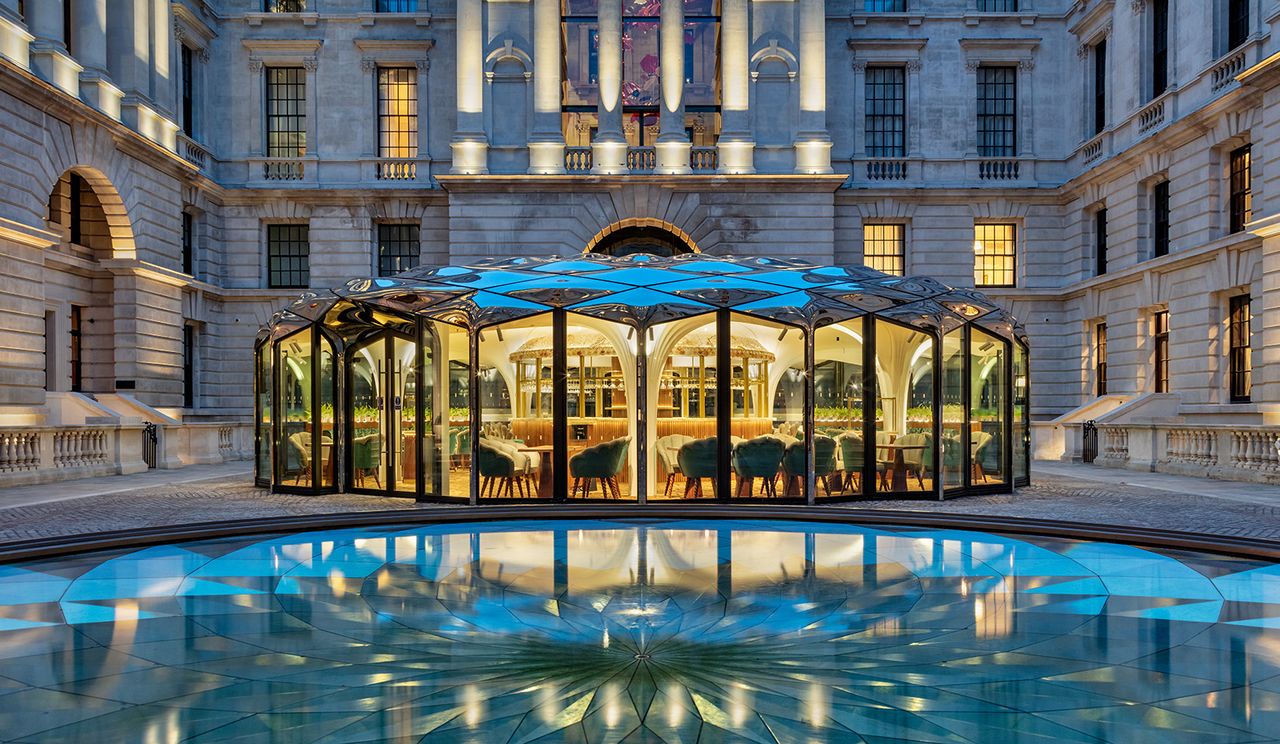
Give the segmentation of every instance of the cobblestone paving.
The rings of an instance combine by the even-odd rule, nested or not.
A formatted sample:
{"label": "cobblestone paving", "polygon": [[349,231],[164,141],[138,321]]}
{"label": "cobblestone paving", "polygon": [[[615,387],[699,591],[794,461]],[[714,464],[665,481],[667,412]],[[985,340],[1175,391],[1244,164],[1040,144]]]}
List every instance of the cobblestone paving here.
{"label": "cobblestone paving", "polygon": [[[235,477],[0,509],[0,542],[132,528],[239,519],[388,510],[411,510],[419,507],[412,500],[358,495],[308,496],[276,494],[252,486],[244,477]],[[887,501],[855,502],[851,507],[1035,518],[1177,530],[1280,540],[1280,507],[1149,488],[1075,480],[1055,475],[1038,475],[1035,484],[1014,494],[966,497],[945,502]]]}

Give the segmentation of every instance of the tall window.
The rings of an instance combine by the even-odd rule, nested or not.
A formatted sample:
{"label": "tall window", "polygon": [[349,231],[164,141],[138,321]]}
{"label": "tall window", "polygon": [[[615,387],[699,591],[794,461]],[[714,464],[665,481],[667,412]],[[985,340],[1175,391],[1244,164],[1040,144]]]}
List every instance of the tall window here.
{"label": "tall window", "polygon": [[304,67],[273,67],[267,69],[267,156],[286,158],[306,155],[306,79]]}
{"label": "tall window", "polygon": [[1107,323],[1099,323],[1095,328],[1095,369],[1096,397],[1107,395]]}
{"label": "tall window", "polygon": [[268,258],[268,285],[272,288],[305,288],[309,286],[309,229],[307,225],[286,224],[267,226]]}
{"label": "tall window", "polygon": [[1227,37],[1227,45],[1229,51],[1243,44],[1250,34],[1250,0],[1228,0]]}
{"label": "tall window", "polygon": [[89,188],[83,177],[76,173],[72,173],[69,178],[69,242],[76,245],[84,245],[84,229],[85,215],[84,202],[85,193]]}
{"label": "tall window", "polygon": [[1093,48],[1093,132],[1096,136],[1106,128],[1106,96],[1107,74],[1106,70],[1107,44],[1106,39],[1096,42]]}
{"label": "tall window", "polygon": [[418,97],[416,68],[378,68],[378,145],[379,157],[411,159],[418,156]]}
{"label": "tall window", "polygon": [[183,326],[183,408],[195,408],[196,370],[196,327],[189,323]]}
{"label": "tall window", "polygon": [[976,287],[1011,287],[1015,286],[1016,268],[1016,224],[976,224],[975,229],[974,254],[974,279]]}
{"label": "tall window", "polygon": [[864,224],[863,245],[864,264],[868,267],[890,275],[901,276],[905,274],[905,226],[900,224]]}
{"label": "tall window", "polygon": [[864,12],[904,12],[906,9],[906,0],[864,0]]}
{"label": "tall window", "polygon": [[389,276],[403,272],[418,266],[420,257],[420,226],[416,224],[378,224],[378,276]]}
{"label": "tall window", "polygon": [[193,69],[194,57],[192,49],[182,44],[181,49],[181,94],[182,128],[184,133],[189,137],[194,137],[194,73]]}
{"label": "tall window", "polygon": [[416,12],[418,9],[418,0],[377,0],[375,8],[376,12]]}
{"label": "tall window", "polygon": [[1168,89],[1169,25],[1168,0],[1151,0],[1152,46],[1151,70],[1152,76],[1152,98],[1158,96]]}
{"label": "tall window", "polygon": [[977,9],[981,12],[1018,12],[1018,0],[978,0]]}
{"label": "tall window", "polygon": [[195,258],[195,240],[194,217],[190,212],[182,212],[182,231],[181,235],[182,249],[182,267],[183,273],[194,276]]}
{"label": "tall window", "polygon": [[1250,332],[1251,318],[1250,295],[1240,295],[1229,298],[1229,390],[1231,403],[1249,402],[1251,397],[1251,343]]}
{"label": "tall window", "polygon": [[1165,180],[1155,184],[1152,192],[1153,232],[1153,257],[1160,257],[1168,254],[1170,245],[1170,186],[1169,181]]}
{"label": "tall window", "polygon": [[83,389],[83,356],[82,352],[83,306],[72,305],[70,311],[70,345],[71,391],[80,393]]}
{"label": "tall window", "polygon": [[1107,274],[1107,259],[1108,241],[1107,212],[1106,208],[1099,208],[1094,215],[1095,249],[1095,274],[1099,276]]}
{"label": "tall window", "polygon": [[979,155],[986,157],[1013,157],[1016,153],[1016,68],[1007,66],[980,66],[977,71],[977,119]]}
{"label": "tall window", "polygon": [[1228,335],[1228,361],[1230,377],[1231,403],[1248,403],[1253,385],[1253,364],[1252,345],[1249,339],[1249,324],[1253,319],[1253,313],[1249,306],[1249,295],[1239,295],[1231,298],[1228,307],[1228,323],[1230,327]]}
{"label": "tall window", "polygon": [[868,157],[905,157],[905,131],[906,117],[905,94],[905,69],[901,67],[868,67],[865,72],[865,148]]}
{"label": "tall window", "polygon": [[1154,365],[1154,393],[1169,393],[1169,315],[1167,310],[1156,310],[1153,315]]}
{"label": "tall window", "polygon": [[1230,233],[1236,233],[1244,230],[1246,224],[1251,220],[1252,211],[1251,172],[1251,145],[1245,145],[1230,152],[1229,200],[1230,222]]}

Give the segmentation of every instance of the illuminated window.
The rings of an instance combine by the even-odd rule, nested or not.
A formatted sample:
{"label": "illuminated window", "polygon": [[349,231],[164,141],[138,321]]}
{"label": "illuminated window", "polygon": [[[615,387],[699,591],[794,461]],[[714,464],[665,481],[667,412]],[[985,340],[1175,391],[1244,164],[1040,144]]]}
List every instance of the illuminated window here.
{"label": "illuminated window", "polygon": [[380,158],[412,159],[418,157],[418,97],[416,68],[378,68],[378,149]]}
{"label": "illuminated window", "polygon": [[1154,392],[1159,393],[1169,393],[1169,315],[1167,310],[1157,310],[1153,315],[1154,365]]}
{"label": "illuminated window", "polygon": [[1242,232],[1246,224],[1250,221],[1252,209],[1251,174],[1251,147],[1247,145],[1230,152],[1230,195],[1229,199],[1230,221],[1230,233]]}
{"label": "illuminated window", "polygon": [[1229,348],[1228,353],[1229,369],[1230,401],[1234,403],[1251,401],[1251,295],[1241,295],[1229,298]]}
{"label": "illuminated window", "polygon": [[306,154],[306,81],[304,67],[275,67],[267,69],[267,157],[299,157]]}
{"label": "illuminated window", "polygon": [[975,224],[974,257],[974,279],[976,287],[1011,287],[1015,285],[1016,253],[1016,224]]}
{"label": "illuminated window", "polygon": [[905,226],[900,224],[865,224],[864,228],[863,245],[864,264],[868,267],[887,274],[901,276],[905,274]]}

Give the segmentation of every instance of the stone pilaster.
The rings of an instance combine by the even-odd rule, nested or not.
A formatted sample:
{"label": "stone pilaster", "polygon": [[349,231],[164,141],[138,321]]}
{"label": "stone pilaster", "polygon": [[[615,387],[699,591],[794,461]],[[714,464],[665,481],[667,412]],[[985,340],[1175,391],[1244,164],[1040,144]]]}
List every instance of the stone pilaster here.
{"label": "stone pilaster", "polygon": [[73,34],[76,59],[84,67],[79,80],[80,95],[85,102],[115,119],[120,120],[120,103],[122,92],[112,83],[108,70],[107,19],[107,0],[66,0],[73,3],[75,27]]}
{"label": "stone pilaster", "polygon": [[30,44],[30,62],[32,70],[41,78],[73,96],[79,96],[79,75],[82,68],[70,55],[64,33],[64,0],[41,0],[37,2],[28,3],[26,7],[28,27],[34,39]]}

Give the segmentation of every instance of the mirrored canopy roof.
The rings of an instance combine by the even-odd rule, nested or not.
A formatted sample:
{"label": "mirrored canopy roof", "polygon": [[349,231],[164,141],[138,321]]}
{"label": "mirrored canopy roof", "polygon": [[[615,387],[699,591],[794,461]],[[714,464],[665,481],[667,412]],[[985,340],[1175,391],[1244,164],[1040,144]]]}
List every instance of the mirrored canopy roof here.
{"label": "mirrored canopy roof", "polygon": [[543,313],[555,308],[642,328],[727,307],[738,313],[810,329],[869,314],[918,328],[947,332],[972,321],[991,332],[1026,343],[1026,333],[1018,321],[977,290],[952,288],[928,277],[893,277],[862,266],[817,266],[791,259],[690,254],[667,258],[644,254],[613,257],[594,253],[566,257],[518,257],[484,260],[465,266],[423,266],[392,277],[355,279],[334,290],[310,290],[272,317],[259,336],[275,339],[318,321],[338,333],[409,323],[416,316],[473,329]]}

